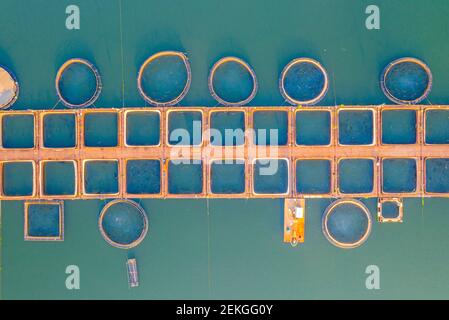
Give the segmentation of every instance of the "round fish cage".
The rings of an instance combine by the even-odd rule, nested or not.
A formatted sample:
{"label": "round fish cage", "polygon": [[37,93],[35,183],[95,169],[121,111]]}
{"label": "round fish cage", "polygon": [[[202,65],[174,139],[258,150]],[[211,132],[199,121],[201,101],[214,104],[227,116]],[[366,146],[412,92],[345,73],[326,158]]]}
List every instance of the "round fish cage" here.
{"label": "round fish cage", "polygon": [[327,72],[321,64],[315,60],[310,58],[298,58],[292,60],[286,65],[281,73],[279,80],[279,88],[282,96],[287,102],[293,105],[312,105],[316,104],[324,98],[328,90],[329,84]]}
{"label": "round fish cage", "polygon": [[382,91],[389,100],[397,104],[417,104],[426,98],[432,89],[432,74],[430,68],[423,62],[415,58],[405,57],[396,60],[387,65],[381,75],[380,83]]}
{"label": "round fish cage", "polygon": [[140,205],[133,201],[124,199],[117,199],[106,204],[102,210],[98,222],[98,226],[103,237],[109,244],[115,247],[123,249],[130,249],[140,244],[147,234],[149,225],[147,216],[144,210]]}
{"label": "round fish cage", "polygon": [[354,248],[363,244],[367,239],[371,231],[372,223],[372,217],[367,207],[360,201],[353,199],[340,199],[330,204],[327,208],[322,219],[322,230],[324,235],[329,242],[334,245],[341,248]]}
{"label": "round fish cage", "polygon": [[59,69],[56,76],[55,84],[58,97],[65,106],[71,108],[83,108],[92,105],[98,98],[101,92],[102,88],[101,76],[95,66],[90,62],[84,59],[78,58],[74,58],[65,62]]}
{"label": "round fish cage", "polygon": [[[187,57],[184,53],[175,51],[163,51],[150,56],[142,65],[138,73],[137,84],[139,92],[146,102],[157,107],[164,107],[178,104],[186,95],[190,89],[191,81],[191,68]],[[181,69],[178,68],[182,65]]]}
{"label": "round fish cage", "polygon": [[17,80],[12,72],[5,67],[0,65],[0,109],[6,109],[12,105],[17,100],[19,93],[19,85]]}
{"label": "round fish cage", "polygon": [[[241,59],[236,57],[224,57],[215,63],[211,69],[208,80],[208,85],[210,93],[217,102],[225,106],[242,106],[248,104],[254,98],[257,93],[258,87],[258,83],[256,75],[250,65]],[[247,80],[251,83],[251,88],[247,92],[243,92],[244,87],[238,82],[233,80],[227,81],[226,77],[238,75],[243,81],[242,77],[246,76]],[[218,92],[217,86],[215,83],[217,76],[222,71],[224,80],[222,80],[222,84],[226,87],[222,92]],[[226,89],[236,96],[232,99],[224,97]],[[222,70],[226,67],[229,67],[229,70]]]}

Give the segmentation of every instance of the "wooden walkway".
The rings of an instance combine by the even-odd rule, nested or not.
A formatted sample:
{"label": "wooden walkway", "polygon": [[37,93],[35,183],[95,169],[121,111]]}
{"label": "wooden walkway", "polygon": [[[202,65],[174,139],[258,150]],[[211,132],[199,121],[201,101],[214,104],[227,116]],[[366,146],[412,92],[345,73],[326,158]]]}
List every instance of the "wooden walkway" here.
{"label": "wooden walkway", "polygon": [[[34,166],[34,191],[32,195],[19,197],[5,195],[1,186],[0,199],[79,199],[102,198],[254,198],[331,197],[335,198],[350,197],[377,197],[381,198],[410,197],[449,197],[449,193],[431,193],[426,191],[425,183],[426,179],[425,162],[427,158],[449,158],[449,145],[441,144],[430,145],[425,143],[425,117],[428,110],[440,109],[449,110],[449,106],[394,106],[356,106],[322,107],[188,107],[105,109],[17,111],[0,111],[1,124],[5,115],[31,114],[35,118],[35,147],[28,149],[12,149],[0,147],[0,167],[6,162],[31,161]],[[247,130],[245,144],[241,146],[231,147],[212,146],[209,141],[210,116],[217,112],[239,112],[244,112],[245,129],[253,128],[253,113],[260,111],[282,111],[288,114],[288,141],[286,146],[268,147],[254,145],[251,130]],[[131,159],[157,159],[161,161],[161,192],[157,194],[134,195],[126,192],[126,161]],[[253,183],[253,166],[255,159],[268,158],[285,159],[288,163],[289,173],[288,192],[280,194],[262,194],[254,192]],[[347,158],[366,158],[374,160],[374,186],[372,191],[367,193],[346,194],[341,191],[338,185],[338,161]],[[296,113],[304,111],[326,111],[330,113],[332,126],[331,131],[331,143],[326,146],[296,146],[296,134],[295,121]],[[169,194],[168,189],[167,161],[174,159],[197,159],[203,162],[203,192],[196,194]],[[338,140],[338,113],[344,110],[369,110],[373,113],[374,142],[369,145],[341,145]],[[245,163],[246,173],[246,190],[240,194],[212,194],[210,182],[211,172],[211,161],[223,158],[243,159]],[[296,191],[296,161],[305,159],[328,159],[331,164],[331,189],[329,193],[321,194],[301,194]],[[413,158],[416,162],[417,174],[416,191],[403,193],[385,193],[381,187],[382,176],[381,161],[386,158]],[[386,110],[406,110],[416,111],[416,143],[408,145],[386,145],[381,143],[382,131],[381,113]],[[118,160],[119,167],[119,192],[114,194],[89,194],[84,191],[84,166],[87,161],[102,159]],[[77,121],[77,142],[75,148],[55,149],[43,147],[43,119],[47,114],[75,114]],[[196,111],[201,113],[203,134],[201,146],[175,146],[168,143],[168,120],[170,113]],[[130,112],[154,112],[160,116],[160,133],[161,141],[158,146],[130,146],[126,144],[126,115]],[[88,147],[84,145],[84,120],[87,113],[117,113],[118,119],[118,145],[114,147]],[[72,195],[45,195],[43,189],[42,166],[45,161],[66,161],[73,160],[76,166],[76,193]]]}

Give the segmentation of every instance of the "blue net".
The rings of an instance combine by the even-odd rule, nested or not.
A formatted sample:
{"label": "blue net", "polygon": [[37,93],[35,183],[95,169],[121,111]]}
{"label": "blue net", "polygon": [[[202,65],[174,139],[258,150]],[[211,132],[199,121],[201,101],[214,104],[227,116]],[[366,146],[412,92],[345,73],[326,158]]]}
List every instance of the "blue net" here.
{"label": "blue net", "polygon": [[65,68],[60,77],[58,84],[60,94],[64,100],[73,105],[83,105],[95,96],[97,91],[97,80],[95,72],[86,64],[78,62],[74,62]]}
{"label": "blue net", "polygon": [[242,65],[242,64],[235,61],[227,61],[219,66],[215,71],[212,81],[212,85],[215,92],[222,100],[231,103],[237,103],[246,100],[251,94],[254,88],[254,80],[249,70]]}
{"label": "blue net", "polygon": [[156,102],[163,103],[169,102],[179,97],[183,92],[188,82],[189,74],[184,61],[180,56],[174,55],[163,55],[156,58],[146,65],[141,75],[141,87],[145,95]]}
{"label": "blue net", "polygon": [[315,99],[323,92],[326,84],[325,75],[319,67],[312,63],[308,62],[301,62],[291,66],[285,75],[284,79],[282,84],[286,93],[293,99],[299,101],[307,101]]}
{"label": "blue net", "polygon": [[146,225],[145,214],[139,210],[136,206],[126,202],[117,202],[109,207],[104,214],[101,225],[107,238],[121,245],[130,245],[139,239],[145,230]]}
{"label": "blue net", "polygon": [[327,229],[331,237],[337,241],[346,244],[352,244],[361,240],[367,232],[369,227],[369,220],[364,211],[359,206],[349,203],[344,203],[337,206],[329,213],[327,220]]}
{"label": "blue net", "polygon": [[430,80],[428,72],[420,65],[411,61],[404,61],[392,66],[390,70],[386,73],[384,81],[385,81],[385,86],[389,93],[397,100],[412,102],[421,98],[425,95],[427,87],[429,86]]}
{"label": "blue net", "polygon": [[28,236],[37,237],[60,237],[60,206],[57,204],[30,204],[28,208],[28,228],[27,232]]}

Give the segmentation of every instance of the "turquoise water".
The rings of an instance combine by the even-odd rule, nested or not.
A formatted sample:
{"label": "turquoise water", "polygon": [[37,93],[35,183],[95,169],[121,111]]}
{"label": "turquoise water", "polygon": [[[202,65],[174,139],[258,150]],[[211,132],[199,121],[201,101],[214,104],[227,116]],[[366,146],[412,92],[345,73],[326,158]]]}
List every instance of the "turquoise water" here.
{"label": "turquoise water", "polygon": [[449,192],[449,158],[444,158],[440,159],[438,158],[436,159],[426,159],[425,165],[426,167],[426,189],[428,192],[441,193]]}
{"label": "turquoise water", "polygon": [[88,65],[80,63],[73,63],[66,68],[61,75],[61,78],[58,84],[62,98],[71,104],[76,105],[81,105],[87,102],[95,95],[97,87],[97,80],[95,74]]}
{"label": "turquoise water", "polygon": [[34,139],[34,119],[33,115],[7,115],[2,118],[2,146],[5,148],[33,148],[35,144]]}
{"label": "turquoise water", "polygon": [[342,159],[338,164],[338,180],[340,191],[343,193],[351,194],[352,193],[368,193],[372,191],[374,186],[374,165],[373,160],[369,159]]}
{"label": "turquoise water", "polygon": [[245,164],[240,161],[233,161],[233,163],[228,163],[220,161],[216,161],[211,164],[211,189],[212,193],[217,194],[239,194],[245,192]]}
{"label": "turquoise water", "polygon": [[68,161],[53,161],[44,163],[43,168],[41,167],[43,171],[43,177],[44,191],[43,189],[45,195],[72,195],[76,193],[76,180],[77,178],[75,172],[76,172],[75,163]]}
{"label": "turquoise water", "polygon": [[129,112],[126,116],[126,141],[127,145],[134,146],[152,146],[160,144],[160,117],[159,113],[153,112]]}
{"label": "turquoise water", "polygon": [[253,188],[255,193],[262,194],[280,194],[287,193],[289,186],[288,163],[286,160],[278,159],[259,159],[255,161],[253,168],[253,181],[254,185]]}
{"label": "turquoise water", "polygon": [[328,216],[327,227],[330,235],[336,240],[345,244],[353,243],[359,241],[363,237],[367,230],[369,221],[363,210],[357,206],[347,203],[346,203],[334,208]]}
{"label": "turquoise water", "polygon": [[331,141],[331,116],[330,112],[326,111],[302,111],[296,113],[296,144],[301,145],[329,145]]}
{"label": "turquoise water", "polygon": [[203,163],[178,163],[175,161],[169,161],[168,172],[168,192],[171,194],[200,194],[203,190]]}
{"label": "turquoise water", "polygon": [[338,113],[339,143],[343,145],[367,145],[373,143],[374,135],[374,123],[373,112],[369,110],[343,110]]}
{"label": "turquoise water", "polygon": [[126,189],[128,193],[133,194],[156,194],[160,193],[161,189],[161,165],[159,160],[128,160],[126,170]]}
{"label": "turquoise water", "polygon": [[425,142],[429,144],[449,144],[449,110],[430,110],[426,112],[426,135]]}
{"label": "turquoise water", "polygon": [[27,232],[29,236],[38,237],[60,237],[60,225],[59,204],[30,204],[28,208],[28,228]]}
{"label": "turquoise water", "polygon": [[399,215],[399,206],[394,202],[388,201],[382,203],[382,216],[385,218],[397,218]]}
{"label": "turquoise water", "polygon": [[85,115],[84,120],[84,142],[85,146],[92,147],[113,147],[118,145],[118,135],[117,131],[118,125],[118,115],[115,113],[90,113]]}
{"label": "turquoise water", "polygon": [[287,145],[288,141],[288,113],[283,111],[255,111],[253,117],[253,128],[255,132],[254,138],[254,142],[256,145],[269,146],[282,146]]}
{"label": "turquoise water", "polygon": [[412,144],[416,143],[416,111],[412,110],[383,110],[382,113],[382,144]]}
{"label": "turquoise water", "polygon": [[[448,298],[449,265],[447,199],[424,199],[406,199],[404,205],[405,218],[402,224],[374,224],[370,238],[362,247],[349,251],[336,248],[328,243],[321,232],[321,217],[330,200],[308,200],[306,204],[306,243],[294,249],[282,243],[283,225],[283,200],[264,199],[220,200],[215,199],[177,200],[148,199],[140,201],[148,214],[152,228],[140,246],[128,252],[109,246],[102,238],[97,226],[99,213],[106,202],[99,200],[65,201],[65,241],[57,243],[23,242],[23,201],[2,201],[2,298],[57,298],[62,299],[129,298],[235,298],[348,298],[367,299],[390,298]],[[13,109],[52,109],[57,102],[54,77],[61,64],[74,56],[86,57],[98,67],[104,87],[95,107],[145,106],[145,102],[137,91],[137,72],[147,57],[160,50],[179,50],[187,53],[192,67],[192,86],[182,105],[216,105],[207,88],[208,71],[215,61],[226,55],[236,55],[249,62],[259,77],[259,91],[250,105],[285,105],[278,89],[278,77],[284,66],[294,57],[307,56],[318,59],[329,72],[330,91],[320,105],[380,104],[389,102],[380,91],[379,80],[383,68],[394,59],[404,56],[416,56],[426,61],[434,74],[434,87],[424,103],[443,104],[449,102],[449,61],[443,57],[449,55],[449,22],[447,18],[449,3],[444,0],[428,2],[415,0],[377,1],[381,11],[381,30],[368,30],[364,27],[366,6],[374,3],[366,0],[337,1],[333,0],[229,1],[197,1],[111,0],[77,0],[81,10],[81,30],[70,31],[65,28],[65,8],[72,0],[36,0],[32,1],[3,0],[0,16],[5,28],[0,28],[0,61],[14,71],[20,82],[21,94]],[[129,253],[138,259],[140,286],[132,290],[128,288],[125,263]],[[381,290],[365,289],[365,267],[374,264],[381,269]],[[81,273],[81,290],[65,289],[65,268],[72,264],[79,266]],[[376,201],[365,200],[373,216],[376,211]]]}
{"label": "turquoise water", "polygon": [[283,83],[286,93],[292,98],[299,101],[306,101],[314,99],[321,93],[324,88],[325,82],[325,76],[321,70],[316,66],[310,63],[302,63],[294,65],[290,68],[285,77]]}
{"label": "turquoise water", "polygon": [[202,116],[201,112],[181,111],[179,112],[172,112],[168,114],[168,144],[183,146],[188,145],[200,145],[202,141]]}
{"label": "turquoise water", "polygon": [[72,148],[76,146],[76,116],[73,114],[49,114],[44,117],[43,124],[43,138],[44,146],[48,148]]}
{"label": "turquoise water", "polygon": [[417,64],[412,62],[402,62],[392,67],[388,73],[385,80],[385,85],[389,92],[396,98],[403,101],[413,101],[421,97],[425,92],[430,80],[424,68]]}
{"label": "turquoise water", "polygon": [[416,190],[417,173],[416,166],[416,159],[384,159],[382,162],[383,177],[382,186],[384,192],[392,193],[397,192],[397,193],[406,192],[412,192]]}
{"label": "turquoise water", "polygon": [[296,191],[303,194],[323,194],[331,192],[331,165],[329,160],[321,160],[317,159],[315,160],[298,160],[296,163]]}
{"label": "turquoise water", "polygon": [[[211,139],[211,145],[216,146],[235,146],[244,144],[245,140],[244,132],[245,130],[245,114],[242,112],[213,112],[210,117]],[[211,134],[215,131],[220,135]]]}
{"label": "turquoise water", "polygon": [[250,73],[246,68],[239,63],[232,61],[230,61],[223,64],[216,69],[212,81],[212,85],[217,95],[225,101],[232,103],[243,101],[249,97],[254,87],[254,83]]}
{"label": "turquoise water", "polygon": [[23,196],[32,195],[34,187],[33,176],[33,166],[32,162],[7,162],[3,164],[2,175],[3,189],[3,193],[8,196]]}
{"label": "turquoise water", "polygon": [[84,178],[84,186],[86,193],[93,194],[113,194],[118,193],[119,189],[118,184],[118,165],[117,161],[97,160],[99,161],[88,161],[85,163]]}
{"label": "turquoise water", "polygon": [[145,224],[145,220],[141,213],[136,207],[126,203],[115,203],[109,207],[103,217],[102,224],[103,229],[107,237],[113,241],[120,244],[125,245],[131,244],[139,238],[144,230]]}

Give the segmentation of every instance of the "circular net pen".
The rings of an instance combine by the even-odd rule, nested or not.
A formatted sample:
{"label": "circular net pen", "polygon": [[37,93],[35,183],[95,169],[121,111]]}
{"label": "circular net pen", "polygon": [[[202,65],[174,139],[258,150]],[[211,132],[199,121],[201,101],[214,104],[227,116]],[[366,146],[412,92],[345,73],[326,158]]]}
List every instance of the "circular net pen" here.
{"label": "circular net pen", "polygon": [[309,58],[298,58],[291,61],[286,65],[281,73],[279,80],[279,89],[284,99],[289,103],[293,105],[312,105],[316,104],[324,98],[328,90],[329,84],[327,72],[319,62]]}
{"label": "circular net pen", "polygon": [[149,225],[147,216],[143,208],[134,201],[122,199],[118,199],[110,202],[102,209],[98,222],[98,226],[103,237],[109,244],[115,247],[123,249],[130,249],[140,244],[147,234]]}
{"label": "circular net pen", "polygon": [[234,57],[224,57],[214,64],[210,72],[208,80],[208,85],[210,93],[215,100],[219,103],[226,106],[242,106],[248,104],[256,96],[258,88],[258,83],[256,75],[253,69],[244,60]]}
{"label": "circular net pen", "polygon": [[19,94],[19,85],[17,80],[11,71],[10,71],[5,67],[0,65],[0,109],[6,109],[12,105],[17,99]]}
{"label": "circular net pen", "polygon": [[138,73],[137,82],[138,90],[145,101],[154,106],[161,107],[176,105],[185,97],[189,90],[191,82],[191,69],[190,64],[186,55],[180,52],[174,51],[163,51],[153,55],[146,60],[141,67]]}
{"label": "circular net pen", "polygon": [[57,94],[62,103],[67,107],[72,108],[83,108],[92,105],[98,98],[101,92],[102,88],[101,76],[95,66],[90,62],[84,59],[79,58],[75,58],[67,61],[60,67],[57,73],[55,83]]}
{"label": "circular net pen", "polygon": [[383,92],[389,100],[397,104],[417,104],[426,98],[430,92],[432,87],[432,74],[430,68],[423,62],[415,58],[406,57],[404,58],[398,59],[388,64],[381,74],[380,84]]}
{"label": "circular net pen", "polygon": [[367,239],[371,231],[372,222],[372,218],[370,213],[366,206],[360,201],[352,199],[342,199],[334,202],[329,205],[324,214],[322,220],[322,230],[324,235],[329,242],[334,245],[341,248],[354,248],[363,244]]}

